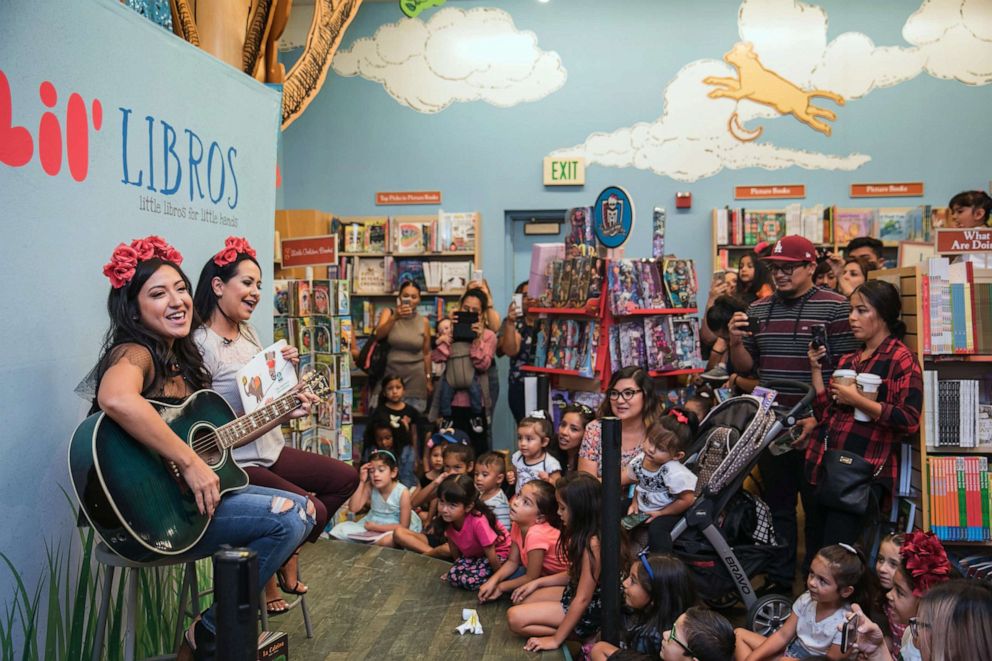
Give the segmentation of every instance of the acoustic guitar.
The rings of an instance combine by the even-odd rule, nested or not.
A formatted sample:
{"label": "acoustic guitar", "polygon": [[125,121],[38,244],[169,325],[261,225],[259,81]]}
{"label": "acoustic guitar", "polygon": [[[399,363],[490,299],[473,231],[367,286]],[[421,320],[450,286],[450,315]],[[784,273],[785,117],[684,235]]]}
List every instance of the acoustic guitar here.
{"label": "acoustic guitar", "polygon": [[[207,530],[210,518],[199,513],[193,491],[185,483],[177,466],[136,440],[102,411],[88,417],[75,430],[69,445],[70,477],[82,511],[107,545],[120,556],[140,563],[183,554],[195,546]],[[219,478],[221,494],[245,488],[249,478],[231,457],[231,449],[245,444],[254,432],[300,406],[301,402],[296,393],[289,393],[239,419],[219,393],[201,389],[177,405],[148,400],[175,434],[193,448]],[[311,373],[302,378],[302,390],[323,398],[331,391],[322,375]]]}

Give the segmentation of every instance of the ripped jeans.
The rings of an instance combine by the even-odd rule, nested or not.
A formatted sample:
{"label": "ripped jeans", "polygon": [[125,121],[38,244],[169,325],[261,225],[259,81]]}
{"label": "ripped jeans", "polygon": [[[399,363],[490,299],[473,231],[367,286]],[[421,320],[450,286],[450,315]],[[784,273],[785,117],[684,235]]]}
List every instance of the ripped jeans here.
{"label": "ripped jeans", "polygon": [[[218,550],[221,545],[249,548],[257,554],[259,574],[258,585],[260,589],[304,541],[314,525],[314,508],[308,499],[289,492],[256,486],[249,486],[243,489],[223,496],[203,537],[187,556],[200,557]],[[202,621],[210,632],[215,633],[214,606],[212,605],[202,614]]]}

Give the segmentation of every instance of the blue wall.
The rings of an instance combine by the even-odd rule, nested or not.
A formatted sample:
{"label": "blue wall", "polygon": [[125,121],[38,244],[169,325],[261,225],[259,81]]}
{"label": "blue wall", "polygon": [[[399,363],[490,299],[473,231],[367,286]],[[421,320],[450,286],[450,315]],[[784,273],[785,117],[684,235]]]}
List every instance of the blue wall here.
{"label": "blue wall", "polygon": [[[41,3],[30,0],[0,1],[0,66],[11,88],[13,124],[26,127],[32,137],[33,155],[23,166],[0,161],[0,272],[5,283],[5,313],[0,316],[0,422],[0,496],[4,510],[0,551],[8,558],[33,595],[38,577],[46,575],[46,547],[67,549],[77,537],[73,507],[59,488],[70,490],[66,457],[68,438],[90,405],[72,391],[95,364],[108,323],[106,305],[109,283],[101,271],[117,244],[150,234],[161,234],[185,255],[184,268],[194,283],[202,266],[230,234],[245,235],[257,247],[261,264],[272,264],[275,165],[280,99],[275,93],[146,20],[114,0],[64,0]],[[63,141],[61,170],[55,175],[44,174],[39,158],[39,123],[47,109],[39,99],[39,85],[50,80],[59,95],[52,112],[65,137],[68,96],[78,92],[89,111],[95,98],[102,104],[102,128],[95,130],[90,112],[88,175],[79,182],[70,176]],[[233,172],[227,160],[225,197],[217,203],[187,195],[190,171],[186,157],[187,128],[204,142],[204,165],[211,142],[237,150]],[[235,227],[139,210],[143,197],[201,212],[222,213],[237,223]],[[168,160],[173,182],[177,164],[183,168],[182,188],[174,194],[163,193],[162,122],[168,122],[177,133],[176,158]],[[13,609],[14,579],[5,565],[0,568],[0,613]],[[145,116],[154,116],[155,190],[149,190],[148,144]],[[121,107],[131,109],[127,142],[123,136]],[[206,168],[201,166],[201,186],[207,192]],[[215,158],[214,197],[220,192]],[[132,185],[139,171],[143,170],[143,186]],[[124,176],[122,154],[128,154],[128,174]],[[270,317],[270,301],[258,314]],[[234,202],[233,176],[237,178],[237,198]]]}
{"label": "blue wall", "polygon": [[[384,190],[441,189],[446,210],[479,210],[483,219],[483,264],[501,312],[509,302],[508,278],[499,277],[508,264],[504,211],[591,205],[599,191],[609,184],[622,184],[632,195],[639,215],[626,254],[637,257],[650,255],[650,208],[661,205],[669,210],[667,249],[695,260],[703,281],[711,267],[710,209],[731,203],[734,184],[807,184],[806,206],[817,203],[862,206],[848,198],[849,183],[867,181],[926,181],[927,196],[921,200],[872,200],[874,206],[926,203],[944,206],[951,195],[965,188],[987,188],[990,176],[986,161],[992,141],[986,127],[992,89],[936,79],[924,74],[892,88],[877,90],[840,108],[832,137],[823,136],[789,118],[758,121],[766,127],[763,139],[782,146],[838,154],[869,153],[873,160],[854,172],[756,169],[728,171],[688,184],[640,170],[589,166],[584,189],[553,190],[542,187],[541,159],[555,149],[581,144],[588,134],[653,121],[661,115],[663,89],[683,66],[702,57],[717,60],[738,40],[738,1],[719,0],[709,2],[632,0],[622,2],[507,0],[499,3],[451,2],[456,7],[496,6],[511,13],[518,29],[535,31],[541,49],[557,51],[569,75],[563,88],[536,102],[501,109],[481,102],[457,103],[434,115],[421,114],[396,103],[378,83],[330,74],[318,98],[283,135],[284,188],[280,202],[283,208],[317,208],[343,215],[375,213],[374,192]],[[904,45],[901,27],[920,4],[896,1],[853,3],[839,0],[819,3],[829,16],[828,39],[846,31],[863,31],[879,45]],[[365,4],[347,34],[343,48],[401,17],[395,3]],[[693,192],[693,210],[675,213],[674,193],[684,189]],[[510,431],[501,426],[496,436],[499,446],[511,443]],[[389,213],[424,213],[424,207],[390,208]],[[777,207],[785,203],[769,202],[760,206]]]}

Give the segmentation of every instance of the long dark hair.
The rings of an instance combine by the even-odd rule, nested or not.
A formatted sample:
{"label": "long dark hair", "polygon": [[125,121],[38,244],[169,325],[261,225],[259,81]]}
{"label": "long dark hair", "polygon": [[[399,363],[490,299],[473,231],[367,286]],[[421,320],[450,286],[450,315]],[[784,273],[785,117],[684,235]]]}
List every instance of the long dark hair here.
{"label": "long dark hair", "polygon": [[[612,374],[607,390],[607,394],[614,389],[618,381],[624,379],[633,379],[644,396],[644,403],[642,411],[642,419],[646,429],[663,415],[662,405],[656,393],[654,380],[644,368],[632,365],[621,368]],[[614,415],[611,402],[607,395],[600,405],[597,415],[600,418]]]}
{"label": "long dark hair", "polygon": [[[437,499],[449,503],[459,504],[472,508],[468,516],[483,516],[491,528],[497,535],[497,542],[504,539],[507,534],[499,523],[491,508],[482,501],[481,495],[475,487],[473,476],[466,474],[451,475],[443,480],[437,489]],[[432,524],[433,530],[439,534],[443,534],[448,524],[437,514]]]}
{"label": "long dark hair", "polygon": [[[127,284],[119,288],[112,288],[108,296],[107,307],[110,325],[106,333],[97,367],[97,391],[106,371],[120,355],[114,349],[125,344],[137,344],[146,348],[153,358],[154,380],[145,392],[154,392],[160,389],[167,378],[178,375],[182,377],[194,391],[210,386],[211,378],[198,348],[192,338],[192,334],[174,340],[171,349],[165,340],[142,325],[137,297],[147,280],[162,266],[172,267],[183,280],[187,290],[191,290],[191,283],[178,264],[156,257],[138,262],[133,276]],[[99,410],[96,396],[94,396],[92,411]],[[198,326],[194,309],[191,328]],[[170,365],[178,364],[178,372],[172,371]]]}
{"label": "long dark hair", "polygon": [[534,498],[539,514],[543,515],[547,523],[553,527],[560,530],[562,526],[562,523],[557,510],[557,503],[555,495],[555,487],[549,483],[542,480],[532,480],[526,484],[524,488],[530,488],[534,493]]}
{"label": "long dark hair", "polygon": [[568,523],[562,526],[562,531],[558,543],[559,552],[567,560],[569,577],[572,582],[578,582],[581,572],[583,554],[591,550],[591,543],[594,538],[598,538],[600,533],[600,516],[602,496],[601,482],[590,474],[579,471],[564,475],[557,483],[557,497],[564,505],[568,513]]}
{"label": "long dark hair", "polygon": [[224,266],[217,266],[212,257],[204,264],[199,277],[193,300],[194,307],[202,323],[208,323],[214,311],[218,306],[218,298],[213,291],[212,282],[214,277],[220,278],[222,282],[227,283],[237,274],[239,263],[246,261],[250,261],[256,265],[261,273],[261,267],[256,259],[247,253],[239,252],[235,260]]}
{"label": "long dark hair", "polygon": [[[696,592],[692,576],[687,566],[676,557],[665,554],[653,554],[643,558],[639,557],[631,563],[631,576],[650,596],[650,601],[644,609],[633,613],[625,634],[629,647],[638,638],[646,638],[654,631],[661,632],[671,629],[679,616],[696,603]],[[652,577],[644,566],[645,562],[650,566]]]}
{"label": "long dark hair", "polygon": [[[757,299],[759,290],[766,285],[772,287],[773,280],[770,271],[765,263],[756,252],[751,251],[746,253],[741,256],[738,262],[738,284],[737,295],[749,304]],[[750,259],[753,265],[754,275],[750,283],[745,284],[740,277],[740,263],[745,257]]]}
{"label": "long dark hair", "polygon": [[485,291],[480,288],[470,288],[465,291],[459,300],[459,305],[463,304],[466,298],[471,297],[477,298],[480,302],[481,309],[483,313],[487,311],[490,306],[489,298],[485,292]]}
{"label": "long dark hair", "polygon": [[892,335],[897,339],[902,340],[906,334],[907,328],[905,322],[901,320],[901,310],[902,304],[900,294],[894,285],[883,280],[874,279],[865,281],[852,292],[852,299],[854,294],[860,294],[865,301],[874,309],[879,317],[886,325]]}

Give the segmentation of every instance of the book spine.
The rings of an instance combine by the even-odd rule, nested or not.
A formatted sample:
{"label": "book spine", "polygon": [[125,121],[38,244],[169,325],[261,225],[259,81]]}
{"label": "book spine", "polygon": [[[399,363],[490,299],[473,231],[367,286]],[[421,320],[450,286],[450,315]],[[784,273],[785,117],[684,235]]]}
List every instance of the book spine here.
{"label": "book spine", "polygon": [[968,539],[967,530],[968,521],[967,508],[967,492],[968,486],[967,481],[965,461],[965,457],[955,457],[955,481],[957,486],[956,493],[958,509],[957,512],[957,540],[963,541]]}
{"label": "book spine", "polygon": [[930,298],[930,283],[929,276],[921,273],[920,276],[920,286],[922,302],[921,303],[921,310],[923,314],[923,348],[924,354],[932,354]]}
{"label": "book spine", "polygon": [[981,541],[989,541],[992,537],[990,533],[990,527],[992,527],[992,521],[990,521],[989,492],[989,479],[987,458],[983,457],[978,457],[978,463],[980,494],[980,499],[982,534]]}

